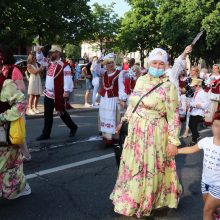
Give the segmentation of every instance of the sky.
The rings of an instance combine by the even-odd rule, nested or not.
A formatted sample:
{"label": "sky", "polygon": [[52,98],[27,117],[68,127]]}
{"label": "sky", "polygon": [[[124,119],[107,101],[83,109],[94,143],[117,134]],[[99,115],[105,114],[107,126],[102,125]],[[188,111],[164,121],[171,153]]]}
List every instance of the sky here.
{"label": "sky", "polygon": [[108,5],[112,2],[115,2],[116,3],[114,7],[115,11],[114,9],[115,13],[116,13],[121,17],[123,16],[125,12],[129,11],[130,7],[127,2],[126,2],[123,0],[90,0],[89,5],[92,5],[97,2],[97,3],[101,5],[104,4]]}

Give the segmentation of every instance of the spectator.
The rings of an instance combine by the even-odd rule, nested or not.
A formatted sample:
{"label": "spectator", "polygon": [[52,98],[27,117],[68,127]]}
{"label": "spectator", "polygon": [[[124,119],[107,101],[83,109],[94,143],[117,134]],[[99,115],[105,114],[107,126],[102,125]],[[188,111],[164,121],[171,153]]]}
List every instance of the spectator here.
{"label": "spectator", "polygon": [[91,68],[91,72],[93,77],[92,82],[93,87],[92,104],[93,107],[98,107],[99,104],[98,104],[97,100],[99,95],[98,92],[100,84],[101,68],[101,64],[99,59],[98,61],[98,57],[94,57],[93,60]]}
{"label": "spectator", "polygon": [[91,70],[92,62],[90,62],[86,65],[87,66],[83,68],[82,71],[85,76],[86,80],[86,86],[85,101],[85,107],[91,107],[91,106],[88,102],[89,97],[92,89],[93,89],[92,82],[92,75]]}
{"label": "spectator", "polygon": [[77,84],[78,85],[81,74],[81,68],[78,62],[75,62],[75,67],[74,82],[74,88],[77,88]]}
{"label": "spectator", "polygon": [[[42,93],[42,87],[40,74],[41,74],[45,67],[43,66],[42,66],[39,68],[36,61],[36,54],[32,52],[32,53],[29,54],[28,59],[27,70],[30,75],[29,80],[28,90],[29,98],[29,105],[28,114],[33,115],[40,112],[38,109],[38,106],[39,98]],[[34,103],[34,107],[33,109],[33,105]]]}

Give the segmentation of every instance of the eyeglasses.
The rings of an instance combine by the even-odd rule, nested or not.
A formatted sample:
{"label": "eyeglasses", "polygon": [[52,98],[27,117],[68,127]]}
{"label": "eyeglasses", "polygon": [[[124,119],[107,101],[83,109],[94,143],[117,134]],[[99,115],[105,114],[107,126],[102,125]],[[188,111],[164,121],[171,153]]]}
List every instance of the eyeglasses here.
{"label": "eyeglasses", "polygon": [[111,61],[109,62],[107,62],[107,64],[111,64],[115,62]]}

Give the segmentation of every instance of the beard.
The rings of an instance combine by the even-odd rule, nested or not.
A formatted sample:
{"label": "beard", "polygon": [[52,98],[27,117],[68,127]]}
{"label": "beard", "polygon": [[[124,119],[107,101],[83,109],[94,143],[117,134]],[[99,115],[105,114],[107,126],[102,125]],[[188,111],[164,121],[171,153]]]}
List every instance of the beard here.
{"label": "beard", "polygon": [[51,61],[54,61],[58,59],[58,57],[56,53],[52,53],[50,59],[51,57]]}

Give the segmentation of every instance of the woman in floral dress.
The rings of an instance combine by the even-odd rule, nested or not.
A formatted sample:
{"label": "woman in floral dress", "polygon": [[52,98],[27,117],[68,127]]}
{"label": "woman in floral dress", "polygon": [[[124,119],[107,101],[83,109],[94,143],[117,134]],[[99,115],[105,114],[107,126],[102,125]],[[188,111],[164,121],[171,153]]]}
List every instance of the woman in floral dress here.
{"label": "woman in floral dress", "polygon": [[[130,97],[128,109],[121,121],[127,119],[129,122],[128,135],[125,141],[117,181],[110,197],[113,202],[115,212],[123,215],[130,216],[136,215],[139,218],[143,216],[149,216],[152,210],[163,207],[177,208],[178,203],[182,190],[176,171],[176,166],[174,156],[177,151],[177,146],[180,145],[179,137],[180,125],[178,110],[178,97],[175,85],[168,81],[168,77],[164,74],[166,65],[168,61],[168,56],[166,52],[159,48],[155,48],[149,55],[148,61],[150,67],[147,75],[139,77],[133,92]],[[163,84],[143,99],[134,114],[132,111],[141,97],[162,81]],[[116,129],[120,130],[121,124]]]}
{"label": "woman in floral dress", "polygon": [[[26,181],[25,176],[23,172],[23,156],[21,152],[21,148],[18,146],[0,146],[0,198],[13,199],[17,198],[21,196],[28,195],[31,193],[31,188]],[[25,114],[26,109],[27,105],[27,102],[23,93],[18,90],[17,86],[14,81],[10,79],[12,77],[8,73],[9,66],[3,63],[3,67],[0,73],[0,124],[3,124],[12,121],[16,120]]]}

